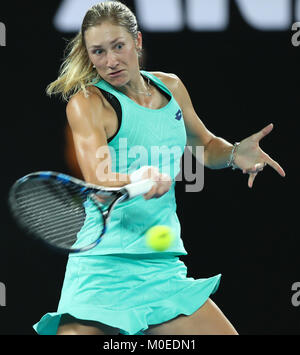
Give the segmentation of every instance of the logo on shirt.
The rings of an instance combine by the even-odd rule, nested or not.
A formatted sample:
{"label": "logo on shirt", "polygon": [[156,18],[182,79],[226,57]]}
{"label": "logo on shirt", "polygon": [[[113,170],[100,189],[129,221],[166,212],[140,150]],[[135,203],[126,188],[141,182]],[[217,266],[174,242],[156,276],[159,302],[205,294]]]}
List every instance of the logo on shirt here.
{"label": "logo on shirt", "polygon": [[176,114],[175,117],[175,119],[179,121],[179,119],[180,121],[182,117],[182,113],[180,109],[179,109]]}

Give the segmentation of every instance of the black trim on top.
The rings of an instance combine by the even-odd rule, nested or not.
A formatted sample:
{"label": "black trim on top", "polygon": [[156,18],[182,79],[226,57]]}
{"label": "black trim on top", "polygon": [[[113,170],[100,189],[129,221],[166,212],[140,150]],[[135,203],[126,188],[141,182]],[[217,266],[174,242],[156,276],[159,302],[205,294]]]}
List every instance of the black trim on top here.
{"label": "black trim on top", "polygon": [[115,111],[118,119],[118,128],[114,135],[111,137],[107,139],[108,143],[117,135],[121,127],[122,119],[122,110],[121,105],[118,99],[112,94],[98,87],[97,87],[101,92],[106,99],[111,105]]}

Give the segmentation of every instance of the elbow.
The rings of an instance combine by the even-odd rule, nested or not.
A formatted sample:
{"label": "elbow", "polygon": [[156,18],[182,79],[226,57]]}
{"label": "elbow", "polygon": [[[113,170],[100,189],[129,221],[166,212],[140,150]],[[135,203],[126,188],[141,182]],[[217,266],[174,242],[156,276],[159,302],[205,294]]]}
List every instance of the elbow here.
{"label": "elbow", "polygon": [[216,138],[215,136],[212,136],[206,143],[204,146],[204,166],[207,168],[211,169],[215,169],[216,168],[212,162],[213,161],[211,151],[212,153],[212,147]]}

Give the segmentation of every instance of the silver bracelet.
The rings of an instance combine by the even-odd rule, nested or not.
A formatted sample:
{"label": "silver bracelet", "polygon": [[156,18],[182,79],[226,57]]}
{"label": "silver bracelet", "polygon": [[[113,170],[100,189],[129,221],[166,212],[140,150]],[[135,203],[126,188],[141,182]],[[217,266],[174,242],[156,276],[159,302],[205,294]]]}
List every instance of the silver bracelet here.
{"label": "silver bracelet", "polygon": [[233,147],[231,152],[230,157],[226,164],[226,167],[231,167],[234,171],[237,167],[234,162],[235,158],[235,153],[237,148],[240,143],[241,142],[236,142]]}

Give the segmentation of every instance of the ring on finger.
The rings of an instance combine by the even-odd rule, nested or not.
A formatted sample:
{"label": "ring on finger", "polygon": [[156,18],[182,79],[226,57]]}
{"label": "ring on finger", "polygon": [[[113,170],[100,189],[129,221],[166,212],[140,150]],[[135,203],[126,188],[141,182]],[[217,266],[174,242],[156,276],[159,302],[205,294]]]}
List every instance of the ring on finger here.
{"label": "ring on finger", "polygon": [[265,168],[266,164],[267,165],[264,161],[263,166],[258,170],[261,171]]}
{"label": "ring on finger", "polygon": [[263,165],[255,170],[255,173],[263,171],[263,170],[266,165],[265,161],[263,164]]}

